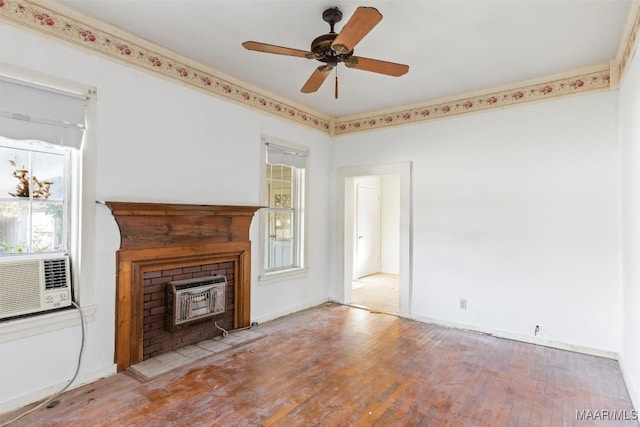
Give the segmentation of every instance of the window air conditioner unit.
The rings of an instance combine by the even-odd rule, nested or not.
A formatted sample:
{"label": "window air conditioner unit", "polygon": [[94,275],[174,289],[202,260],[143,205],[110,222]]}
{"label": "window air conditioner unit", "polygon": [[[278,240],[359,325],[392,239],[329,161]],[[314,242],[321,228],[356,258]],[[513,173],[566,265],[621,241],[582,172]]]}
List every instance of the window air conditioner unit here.
{"label": "window air conditioner unit", "polygon": [[14,259],[0,261],[0,319],[71,306],[71,286],[69,260],[68,255],[54,258],[28,259]]}

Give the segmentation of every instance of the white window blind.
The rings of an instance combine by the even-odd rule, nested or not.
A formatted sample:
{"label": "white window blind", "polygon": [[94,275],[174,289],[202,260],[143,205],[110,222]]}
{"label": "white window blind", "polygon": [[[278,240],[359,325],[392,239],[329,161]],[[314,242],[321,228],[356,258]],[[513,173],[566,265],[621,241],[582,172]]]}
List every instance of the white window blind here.
{"label": "white window blind", "polygon": [[60,91],[0,76],[0,135],[17,140],[39,140],[58,145],[80,148],[85,127],[85,108],[86,96]]}
{"label": "white window blind", "polygon": [[306,157],[308,153],[302,151],[298,151],[288,148],[278,146],[267,142],[267,163],[272,164],[278,164],[296,167],[303,170],[306,166]]}

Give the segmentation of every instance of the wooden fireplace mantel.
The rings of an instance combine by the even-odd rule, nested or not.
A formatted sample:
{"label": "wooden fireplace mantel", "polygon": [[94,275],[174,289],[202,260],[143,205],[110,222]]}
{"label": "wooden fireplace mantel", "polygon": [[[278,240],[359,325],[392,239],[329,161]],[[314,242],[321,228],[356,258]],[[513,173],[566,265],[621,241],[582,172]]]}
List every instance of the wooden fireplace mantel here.
{"label": "wooden fireplace mantel", "polygon": [[120,230],[121,242],[117,253],[115,361],[120,372],[143,360],[142,336],[143,298],[143,274],[148,271],[215,262],[233,261],[235,266],[234,328],[250,326],[250,292],[251,266],[249,228],[258,206],[229,206],[106,201],[106,205],[110,208]]}
{"label": "wooden fireplace mantel", "polygon": [[249,241],[249,227],[255,212],[260,207],[252,206],[229,206],[128,202],[118,202],[108,201],[104,202],[112,211],[121,232],[121,249],[125,249],[164,245],[189,245],[204,242]]}

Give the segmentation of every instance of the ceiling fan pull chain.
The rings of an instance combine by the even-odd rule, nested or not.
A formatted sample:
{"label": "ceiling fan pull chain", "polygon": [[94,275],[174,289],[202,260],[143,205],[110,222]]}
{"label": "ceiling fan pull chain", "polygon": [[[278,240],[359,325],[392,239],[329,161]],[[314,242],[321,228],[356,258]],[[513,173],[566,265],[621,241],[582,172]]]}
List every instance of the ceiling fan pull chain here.
{"label": "ceiling fan pull chain", "polygon": [[336,68],[335,85],[335,99],[338,99],[338,75],[337,66]]}

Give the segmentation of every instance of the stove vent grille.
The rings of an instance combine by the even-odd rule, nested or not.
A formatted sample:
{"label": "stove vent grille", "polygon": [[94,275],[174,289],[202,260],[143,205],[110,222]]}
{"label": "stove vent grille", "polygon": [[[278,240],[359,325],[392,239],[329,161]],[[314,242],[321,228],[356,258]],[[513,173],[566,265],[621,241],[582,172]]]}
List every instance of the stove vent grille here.
{"label": "stove vent grille", "polygon": [[166,284],[166,297],[167,305],[166,309],[165,326],[168,331],[173,331],[188,323],[205,319],[218,315],[226,311],[226,292],[227,280],[225,275],[215,275],[199,278],[173,281]]}

